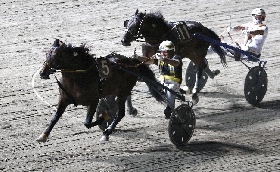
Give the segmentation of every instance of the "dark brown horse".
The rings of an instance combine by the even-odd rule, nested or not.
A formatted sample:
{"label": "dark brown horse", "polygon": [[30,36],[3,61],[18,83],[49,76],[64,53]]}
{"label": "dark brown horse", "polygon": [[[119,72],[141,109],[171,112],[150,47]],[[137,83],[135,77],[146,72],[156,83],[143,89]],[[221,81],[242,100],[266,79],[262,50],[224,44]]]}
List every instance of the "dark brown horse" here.
{"label": "dark brown horse", "polygon": [[87,106],[87,113],[84,125],[88,128],[93,127],[102,123],[107,116],[103,116],[94,122],[92,122],[99,99],[111,95],[116,95],[118,98],[118,113],[111,124],[103,133],[102,140],[108,140],[110,135],[117,125],[125,115],[125,103],[127,96],[131,95],[131,91],[135,85],[139,76],[143,76],[154,82],[146,82],[152,95],[159,101],[163,100],[155,85],[160,83],[158,83],[152,70],[145,65],[141,65],[140,60],[133,59],[117,54],[112,53],[102,58],[95,58],[90,54],[85,46],[77,47],[67,46],[58,40],[56,40],[46,56],[46,60],[41,70],[40,75],[42,79],[49,79],[50,74],[60,71],[62,74],[62,78],[58,81],[60,94],[57,110],[49,125],[42,135],[36,140],[42,143],[46,141],[51,131],[64,112],[67,106],[70,104]]}
{"label": "dark brown horse", "polygon": [[[180,55],[183,58],[188,58],[194,63],[198,66],[198,70],[196,74],[196,81],[195,86],[193,90],[193,97],[194,102],[198,102],[198,98],[197,94],[199,90],[198,89],[201,82],[202,71],[207,68],[207,62],[205,58],[207,54],[208,48],[210,45],[210,43],[199,38],[194,35],[199,34],[212,39],[220,42],[219,36],[213,31],[204,26],[200,23],[195,21],[167,22],[163,16],[160,12],[150,13],[139,13],[137,8],[135,13],[130,20],[126,21],[126,31],[121,41],[124,46],[130,46],[132,41],[142,37],[145,38],[145,42],[146,42],[143,46],[142,51],[144,56],[149,57],[153,55],[157,52],[159,44],[163,41],[167,40],[172,41],[175,45],[176,50],[176,54]],[[226,65],[226,61],[225,57],[224,52],[217,44],[211,44],[214,50],[220,57],[222,65]],[[180,25],[185,27],[185,31],[176,27]]]}

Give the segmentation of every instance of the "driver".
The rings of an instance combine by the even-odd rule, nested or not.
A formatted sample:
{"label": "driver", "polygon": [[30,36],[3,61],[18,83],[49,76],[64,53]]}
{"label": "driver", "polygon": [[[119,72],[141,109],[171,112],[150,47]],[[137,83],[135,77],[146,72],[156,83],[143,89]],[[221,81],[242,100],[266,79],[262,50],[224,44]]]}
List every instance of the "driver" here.
{"label": "driver", "polygon": [[[243,34],[245,34],[245,39],[243,44],[238,45],[241,50],[247,51],[253,53],[256,57],[260,57],[262,48],[267,37],[268,33],[268,28],[264,23],[263,25],[263,21],[265,21],[266,15],[265,11],[261,8],[257,8],[252,11],[252,15],[253,21],[249,23],[243,24],[239,26],[232,27],[228,27],[227,30],[228,32],[233,31],[242,31]],[[241,54],[240,52],[232,51],[234,50],[229,50],[230,52],[234,54],[235,60],[240,60]],[[247,58],[247,56],[242,54],[242,58]]]}
{"label": "driver", "polygon": [[[159,45],[159,49],[160,53],[158,53],[149,58],[142,56],[141,57],[136,55],[132,56],[135,58],[135,57],[142,61],[145,61],[145,64],[157,64],[159,67],[160,77],[159,79],[163,85],[176,92],[178,92],[180,88],[180,85],[182,81],[182,64],[183,66],[182,58],[178,55],[175,54],[175,48],[174,44],[170,41],[164,41]],[[168,103],[167,107],[164,111],[165,117],[166,119],[170,119],[170,118],[172,111],[171,109],[174,109],[175,105],[175,95],[171,93],[168,91],[166,91],[166,95]]]}

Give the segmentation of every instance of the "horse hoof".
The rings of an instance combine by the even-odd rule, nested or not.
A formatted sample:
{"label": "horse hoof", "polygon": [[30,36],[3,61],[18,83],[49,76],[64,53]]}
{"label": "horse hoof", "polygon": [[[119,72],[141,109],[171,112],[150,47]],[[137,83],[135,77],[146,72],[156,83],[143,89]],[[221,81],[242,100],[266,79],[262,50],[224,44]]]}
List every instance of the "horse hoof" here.
{"label": "horse hoof", "polygon": [[218,76],[216,75],[220,74],[220,69],[219,71],[218,69],[214,71],[215,76]]}
{"label": "horse hoof", "polygon": [[40,137],[35,140],[38,142],[46,142],[48,137],[47,136],[46,134],[42,134],[39,136]]}
{"label": "horse hoof", "polygon": [[136,116],[138,112],[136,108],[132,108],[134,109],[130,112],[130,116],[131,114],[134,118]]}
{"label": "horse hoof", "polygon": [[89,129],[91,128],[91,124],[85,123],[84,124],[88,130]]}
{"label": "horse hoof", "polygon": [[105,136],[103,135],[100,140],[101,141],[109,141],[109,137],[107,136]]}
{"label": "horse hoof", "polygon": [[199,102],[199,98],[198,98],[197,94],[193,94],[192,97],[192,101],[193,105],[195,105]]}
{"label": "horse hoof", "polygon": [[214,79],[214,77],[216,77],[219,73],[220,75],[220,70],[216,70],[212,71],[212,73],[213,75],[208,77],[212,78],[210,79]]}

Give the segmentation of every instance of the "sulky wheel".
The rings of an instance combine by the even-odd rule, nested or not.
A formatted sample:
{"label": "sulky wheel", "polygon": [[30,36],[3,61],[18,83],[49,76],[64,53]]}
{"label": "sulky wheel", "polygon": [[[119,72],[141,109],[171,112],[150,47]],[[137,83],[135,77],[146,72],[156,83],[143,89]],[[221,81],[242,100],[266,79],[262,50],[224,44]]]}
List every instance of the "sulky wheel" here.
{"label": "sulky wheel", "polygon": [[102,123],[98,125],[101,130],[104,131],[105,131],[110,124],[111,124],[115,117],[118,112],[118,107],[117,103],[116,96],[111,95],[101,99],[100,100],[96,110],[96,120],[98,120],[102,115],[105,119]]}
{"label": "sulky wheel", "polygon": [[[198,69],[198,68],[194,63],[190,61],[186,70],[185,80],[186,82],[186,86],[190,89],[188,90],[192,90],[194,87],[196,80],[196,73]],[[204,87],[207,81],[208,77],[208,76],[203,69],[202,75],[202,79],[200,84],[198,90],[199,91]]]}
{"label": "sulky wheel", "polygon": [[177,115],[173,114],[172,115],[169,122],[168,131],[171,142],[177,147],[181,147],[186,145],[192,136],[192,135],[194,131],[196,121],[194,112],[193,111],[191,107],[185,104],[183,104],[179,106],[175,109]]}
{"label": "sulky wheel", "polygon": [[268,80],[267,79],[267,75],[263,67],[257,66],[250,69],[245,79],[244,90],[245,97],[248,103],[255,105],[262,101],[266,93],[267,89]]}

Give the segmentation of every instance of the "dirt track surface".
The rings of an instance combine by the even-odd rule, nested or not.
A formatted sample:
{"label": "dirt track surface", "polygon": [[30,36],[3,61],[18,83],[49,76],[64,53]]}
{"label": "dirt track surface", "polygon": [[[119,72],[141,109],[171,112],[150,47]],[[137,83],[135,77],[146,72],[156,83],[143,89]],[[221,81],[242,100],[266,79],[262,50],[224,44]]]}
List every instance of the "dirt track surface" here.
{"label": "dirt track surface", "polygon": [[[213,1],[200,0],[188,2],[178,0],[170,1],[132,1],[122,0],[117,2],[112,0],[98,1],[67,0],[45,1],[22,1],[1,0],[0,7],[1,24],[0,71],[0,105],[1,109],[0,134],[0,171],[280,171],[280,165],[280,94],[279,84],[280,64],[279,60],[280,54],[279,10],[280,0],[257,1],[258,3],[246,0],[241,2],[229,0]],[[104,56],[114,51],[126,55],[131,55],[136,45],[139,54],[141,50],[140,43],[133,43],[131,47],[124,47],[119,43],[124,32],[123,21],[131,16],[138,7],[140,11],[152,11],[161,10],[167,21],[194,20],[199,21],[219,34],[224,30],[218,26],[233,25],[247,22],[251,20],[250,14],[252,9],[258,7],[251,4],[257,4],[266,10],[267,14],[266,23],[269,28],[269,34],[262,53],[262,58],[268,61],[265,69],[268,76],[268,90],[262,102],[257,106],[252,106],[245,101],[243,90],[245,76],[249,70],[239,62],[228,59],[228,68],[222,68],[217,55],[208,56],[208,60],[212,69],[220,69],[222,73],[213,80],[209,80],[200,94],[200,103],[193,108],[196,115],[196,128],[188,146],[181,150],[177,149],[170,141],[167,130],[168,123],[163,114],[164,105],[158,103],[148,94],[141,92],[134,91],[132,97],[134,106],[138,109],[139,114],[135,117],[127,115],[119,124],[116,131],[111,137],[109,142],[100,142],[101,132],[98,127],[88,130],[83,124],[86,113],[85,107],[79,107],[70,106],[56,125],[46,143],[38,143],[34,140],[42,133],[54,114],[58,96],[58,87],[53,76],[48,80],[41,80],[36,73],[44,61],[46,52],[57,37],[62,40],[77,46],[84,42],[91,48],[91,52],[100,56]],[[146,86],[142,83],[138,83],[134,89],[146,91]],[[184,67],[188,64],[189,60],[184,58]],[[237,33],[234,38],[239,38]]]}

